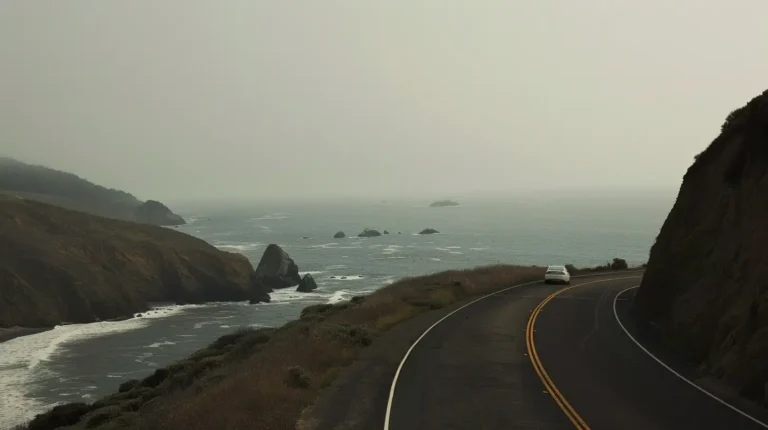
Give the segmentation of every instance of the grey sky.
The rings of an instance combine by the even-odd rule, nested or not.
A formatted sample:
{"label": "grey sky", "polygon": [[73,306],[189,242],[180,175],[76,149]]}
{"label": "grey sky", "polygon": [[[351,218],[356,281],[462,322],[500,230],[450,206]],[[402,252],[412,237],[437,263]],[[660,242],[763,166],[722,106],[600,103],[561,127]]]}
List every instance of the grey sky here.
{"label": "grey sky", "polygon": [[470,191],[566,187],[615,187],[676,188],[694,156],[714,138],[726,114],[768,87],[764,42],[768,39],[766,1],[663,0],[411,1],[312,1],[6,0],[0,4],[0,153],[76,173],[100,184],[127,190],[142,198],[168,199],[202,197],[250,198],[334,195],[459,194]]}

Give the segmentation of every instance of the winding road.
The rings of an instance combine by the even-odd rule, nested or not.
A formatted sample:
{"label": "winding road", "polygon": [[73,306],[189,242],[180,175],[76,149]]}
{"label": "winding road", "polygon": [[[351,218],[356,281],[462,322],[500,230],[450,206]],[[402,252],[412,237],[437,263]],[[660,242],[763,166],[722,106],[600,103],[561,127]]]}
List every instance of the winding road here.
{"label": "winding road", "polygon": [[747,413],[697,387],[685,377],[685,370],[669,366],[640,339],[632,317],[629,297],[640,280],[640,273],[574,279],[572,286],[555,286],[536,283],[511,288],[474,302],[447,315],[415,342],[398,368],[379,420],[385,430],[478,429],[593,429],[597,430],[638,429],[767,429],[760,411]]}

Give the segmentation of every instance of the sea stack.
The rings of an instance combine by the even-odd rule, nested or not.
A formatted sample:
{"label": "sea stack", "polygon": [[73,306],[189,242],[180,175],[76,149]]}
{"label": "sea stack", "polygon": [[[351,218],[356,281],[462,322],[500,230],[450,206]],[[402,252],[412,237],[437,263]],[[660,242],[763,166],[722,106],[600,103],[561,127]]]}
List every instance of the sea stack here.
{"label": "sea stack", "polygon": [[265,251],[256,270],[256,277],[261,284],[272,289],[278,289],[290,287],[298,285],[302,280],[299,274],[298,267],[291,257],[279,246],[275,244],[270,244]]}

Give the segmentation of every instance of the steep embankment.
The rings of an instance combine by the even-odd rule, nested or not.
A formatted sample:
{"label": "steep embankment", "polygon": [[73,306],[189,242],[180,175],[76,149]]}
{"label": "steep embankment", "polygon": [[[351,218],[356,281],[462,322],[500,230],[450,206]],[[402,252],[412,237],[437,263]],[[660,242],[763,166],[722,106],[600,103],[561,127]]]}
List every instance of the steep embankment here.
{"label": "steep embankment", "polygon": [[701,153],[686,174],[676,202],[652,247],[647,271],[636,297],[636,306],[644,315],[661,326],[670,345],[689,359],[702,364],[708,373],[725,381],[751,399],[765,402],[768,376],[768,242],[768,90],[730,115],[723,126],[722,132],[705,151]]}
{"label": "steep embankment", "polygon": [[64,322],[86,322],[127,316],[147,308],[147,303],[165,301],[191,303],[209,301],[240,300],[268,300],[267,289],[256,281],[254,269],[244,256],[221,251],[201,240],[166,228],[108,219],[14,197],[0,196],[0,327],[20,326],[37,327],[48,326]]}
{"label": "steep embankment", "polygon": [[0,158],[0,194],[13,195],[49,204],[111,218],[160,225],[182,225],[186,222],[161,203],[154,201],[143,202],[132,195],[123,191],[101,187],[73,174],[41,166],[27,164],[8,158]]}

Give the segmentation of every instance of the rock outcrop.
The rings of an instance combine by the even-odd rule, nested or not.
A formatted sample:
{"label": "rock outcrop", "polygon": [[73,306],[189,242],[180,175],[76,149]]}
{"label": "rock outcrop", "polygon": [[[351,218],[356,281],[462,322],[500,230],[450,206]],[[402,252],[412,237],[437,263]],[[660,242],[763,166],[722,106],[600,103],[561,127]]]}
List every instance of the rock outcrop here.
{"label": "rock outcrop", "polygon": [[720,134],[705,151],[698,155],[686,173],[676,201],[652,247],[646,273],[635,299],[635,306],[640,315],[660,326],[671,349],[700,365],[704,371],[728,384],[743,395],[759,402],[767,402],[768,375],[768,268],[764,260],[768,252],[768,198],[768,90],[728,116]]}
{"label": "rock outcrop", "polygon": [[137,207],[135,214],[137,221],[142,223],[165,226],[174,226],[186,224],[185,220],[180,216],[174,213],[166,206],[158,201],[149,200]]}
{"label": "rock outcrop", "polygon": [[386,230],[384,230],[383,233],[385,235],[389,235],[390,233]]}
{"label": "rock outcrop", "polygon": [[261,284],[270,289],[278,289],[290,287],[298,285],[302,280],[299,274],[298,267],[292,258],[279,246],[275,244],[270,244],[265,251],[256,269],[256,276]]}
{"label": "rock outcrop", "polygon": [[0,196],[0,327],[48,327],[65,322],[80,323],[129,317],[146,310],[150,302],[199,303],[213,301],[269,300],[268,292],[257,283],[253,268],[245,256],[221,251],[202,240],[167,228],[109,219],[15,197]]}
{"label": "rock outcrop", "polygon": [[296,291],[301,292],[309,292],[314,290],[318,288],[316,282],[311,274],[306,274],[297,287]]}
{"label": "rock outcrop", "polygon": [[437,201],[430,204],[429,207],[444,207],[455,206],[459,206],[459,203],[451,200],[440,200],[442,201]]}
{"label": "rock outcrop", "polygon": [[436,234],[440,232],[436,230],[431,228],[427,228],[423,230],[418,234],[423,235]]}
{"label": "rock outcrop", "polygon": [[337,239],[340,238],[345,238],[346,235],[345,234],[343,231],[338,231],[338,232],[334,234],[333,238]]}
{"label": "rock outcrop", "polygon": [[374,237],[381,236],[380,232],[374,229],[365,228],[359,235],[358,233],[358,237]]}

